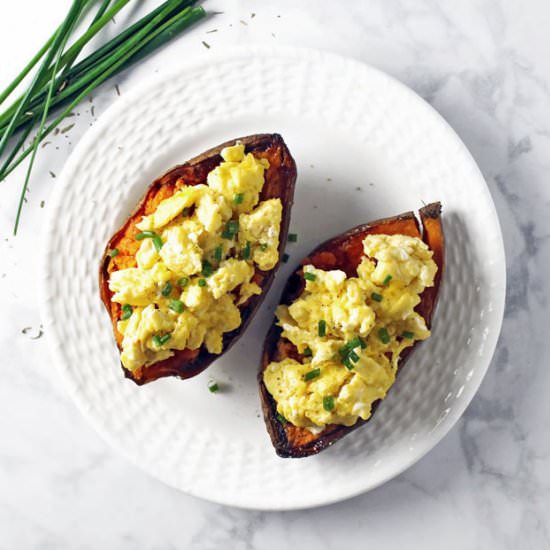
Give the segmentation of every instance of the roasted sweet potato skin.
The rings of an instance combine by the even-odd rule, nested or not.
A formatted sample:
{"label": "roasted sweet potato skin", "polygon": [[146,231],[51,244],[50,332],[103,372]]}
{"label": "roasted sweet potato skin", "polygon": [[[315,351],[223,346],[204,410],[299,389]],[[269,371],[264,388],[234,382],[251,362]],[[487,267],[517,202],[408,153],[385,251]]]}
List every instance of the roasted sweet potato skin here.
{"label": "roasted sweet potato skin", "polygon": [[[108,243],[100,263],[99,274],[99,286],[101,299],[110,316],[117,345],[121,350],[122,336],[116,328],[121,312],[121,306],[111,301],[111,294],[108,284],[111,272],[136,266],[135,256],[140,244],[135,238],[139,231],[136,226],[143,216],[153,213],[161,201],[171,196],[182,186],[206,183],[207,174],[223,161],[220,155],[222,149],[239,141],[245,145],[245,152],[269,161],[270,165],[265,174],[265,183],[260,196],[260,201],[276,198],[281,198],[283,209],[280,231],[279,257],[282,256],[287,237],[297,172],[295,162],[280,134],[258,134],[231,140],[221,144],[184,163],[173,168],[152,183],[134,211],[123,225],[117,230]],[[179,350],[170,358],[133,372],[122,367],[125,375],[139,385],[167,376],[175,376],[185,379],[195,376],[207,368],[219,355],[209,353],[203,346],[196,350]],[[252,297],[240,307],[242,322],[238,329],[223,335],[223,353],[233,345],[244,331],[271,285],[280,262],[270,272],[256,269],[253,279],[262,289],[262,293]],[[119,252],[114,258],[108,252],[116,248]]]}
{"label": "roasted sweet potato skin", "polygon": [[[424,290],[416,310],[425,318],[428,327],[430,328],[444,269],[444,238],[441,217],[441,204],[437,202],[424,207],[419,211],[421,226],[412,211],[394,217],[378,220],[356,227],[321,244],[302,260],[301,265],[311,264],[320,269],[341,269],[349,276],[356,276],[356,270],[363,254],[362,242],[368,234],[400,234],[422,238],[434,253],[432,257],[439,268],[433,286]],[[263,372],[269,363],[288,357],[300,358],[293,344],[281,337],[281,329],[273,323],[265,339],[258,378],[260,395],[265,423],[276,452],[281,457],[301,458],[316,454],[367,422],[373,417],[380,400],[373,403],[371,416],[366,420],[360,420],[352,426],[329,425],[319,434],[312,434],[309,430],[295,426],[289,423],[283,423],[278,419],[275,401],[268,391],[263,381]],[[300,266],[290,277],[283,291],[280,303],[289,305],[301,294],[304,288],[303,272]],[[401,355],[398,369],[399,373],[413,350],[420,342],[416,342],[414,346],[405,349]]]}

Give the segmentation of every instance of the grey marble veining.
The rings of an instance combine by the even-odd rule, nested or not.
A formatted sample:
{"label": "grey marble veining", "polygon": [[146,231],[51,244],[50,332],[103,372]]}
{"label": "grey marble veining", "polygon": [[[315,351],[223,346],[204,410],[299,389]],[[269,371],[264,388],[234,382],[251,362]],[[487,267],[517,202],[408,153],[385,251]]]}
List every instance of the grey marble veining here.
{"label": "grey marble veining", "polygon": [[[33,340],[39,333],[37,236],[42,228],[52,186],[71,149],[97,115],[118,98],[110,83],[94,97],[95,113],[84,105],[74,130],[39,156],[20,236],[4,239],[10,233],[22,171],[16,173],[0,188],[0,330],[2,381],[0,392],[0,549],[127,548],[174,549],[274,549],[294,547],[332,550],[344,546],[439,549],[550,549],[550,360],[549,316],[550,276],[550,59],[548,55],[550,6],[546,1],[452,0],[349,0],[344,3],[282,0],[278,2],[208,0],[205,7],[224,12],[117,81],[123,93],[151,73],[167,71],[183,56],[202,52],[204,39],[212,50],[249,41],[301,45],[330,50],[364,60],[392,74],[422,95],[451,123],[475,157],[490,187],[501,221],[507,256],[508,296],[502,332],[492,365],[478,394],[458,424],[432,452],[405,473],[372,492],[332,506],[300,512],[264,513],[225,508],[189,497],[154,481],[116,455],[85,422],[64,392],[47,353],[47,334]],[[16,28],[24,21],[38,38],[8,58],[0,69],[0,84],[8,80],[66,8],[60,6],[38,6],[29,20],[24,3],[1,7],[0,42],[5,48],[21,39]],[[148,0],[140,10],[155,4]]]}

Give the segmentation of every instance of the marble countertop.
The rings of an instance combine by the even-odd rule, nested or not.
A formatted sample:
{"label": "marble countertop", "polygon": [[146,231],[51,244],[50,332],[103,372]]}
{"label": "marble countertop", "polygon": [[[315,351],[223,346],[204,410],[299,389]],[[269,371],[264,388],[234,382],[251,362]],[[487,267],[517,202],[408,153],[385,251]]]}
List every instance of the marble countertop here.
{"label": "marble countertop", "polygon": [[[349,0],[345,2],[224,0],[206,0],[205,7],[219,13],[130,72],[106,83],[93,97],[94,110],[84,103],[71,130],[54,137],[48,148],[40,150],[19,235],[13,239],[11,232],[23,171],[15,172],[0,188],[0,340],[2,350],[0,404],[0,549],[128,548],[265,549],[294,548],[336,549],[344,546],[438,549],[550,549],[550,398],[550,338],[544,335],[549,323],[550,277],[550,57],[548,53],[550,6],[545,0],[518,2],[514,0],[416,0]],[[336,505],[305,511],[281,513],[251,512],[214,505],[180,493],[148,477],[112,451],[87,424],[66,395],[47,353],[48,334],[42,334],[39,312],[39,242],[52,189],[68,155],[90,124],[129,88],[177,65],[179,60],[232,45],[256,42],[301,45],[325,49],[363,60],[397,77],[431,103],[455,128],[481,167],[497,206],[507,247],[508,293],[504,324],[495,357],[479,392],[457,425],[434,450],[408,471],[374,491]],[[50,33],[70,2],[11,2],[0,10],[1,88]],[[156,3],[147,0],[135,11],[142,12]]]}

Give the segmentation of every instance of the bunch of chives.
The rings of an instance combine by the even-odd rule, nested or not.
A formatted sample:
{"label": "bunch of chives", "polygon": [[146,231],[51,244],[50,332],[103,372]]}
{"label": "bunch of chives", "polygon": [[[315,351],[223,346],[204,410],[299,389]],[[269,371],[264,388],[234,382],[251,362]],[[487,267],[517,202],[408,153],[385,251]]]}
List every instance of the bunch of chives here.
{"label": "bunch of chives", "polygon": [[[82,60],[75,62],[85,45],[132,0],[73,0],[65,19],[37,53],[0,95],[0,105],[4,104],[14,93],[26,76],[37,66],[37,70],[24,92],[0,113],[0,157],[6,156],[0,168],[0,181],[4,180],[22,161],[30,155],[30,161],[22,188],[13,234],[17,234],[23,204],[38,146],[86,96],[108,79],[151,53],[206,15],[202,7],[193,7],[194,0],[167,0],[155,9]],[[77,25],[94,6],[96,12],[89,27],[67,48],[68,43]],[[58,114],[50,124],[45,124],[52,110],[60,110]],[[25,141],[34,129],[35,134],[30,145],[25,148]]]}

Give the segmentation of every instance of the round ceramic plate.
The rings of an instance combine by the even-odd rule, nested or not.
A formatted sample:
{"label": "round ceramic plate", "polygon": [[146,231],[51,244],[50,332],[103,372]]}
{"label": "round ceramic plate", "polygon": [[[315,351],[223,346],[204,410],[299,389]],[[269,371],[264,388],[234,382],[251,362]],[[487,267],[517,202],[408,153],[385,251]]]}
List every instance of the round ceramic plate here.
{"label": "round ceramic plate", "polygon": [[[493,202],[478,167],[456,134],[432,108],[399,82],[365,64],[326,53],[299,49],[245,48],[192,64],[150,86],[123,96],[84,137],[66,165],[50,208],[44,259],[44,321],[52,344],[53,358],[75,402],[94,427],[120,452],[153,476],[188,493],[221,503],[256,509],[292,509],[327,504],[369,490],[403,471],[426,453],[448,432],[472,399],[490,363],[501,324],[505,291],[505,264],[502,238]],[[163,379],[140,388],[123,377],[108,317],[99,298],[97,270],[105,243],[132,210],[151,181],[169,168],[221,142],[246,134],[280,132],[295,158],[299,170],[290,230],[299,234],[298,242],[286,245],[290,260],[279,270],[274,285],[244,337],[204,373],[191,380]],[[442,201],[446,239],[446,271],[431,339],[418,348],[370,423],[315,457],[294,460],[277,458],[263,423],[256,380],[262,343],[283,285],[301,258],[319,243],[358,224],[407,211],[436,200]],[[206,389],[210,377],[220,382],[224,391],[214,395]]]}

